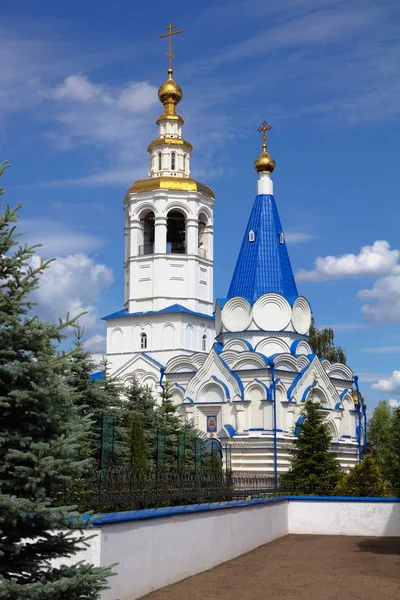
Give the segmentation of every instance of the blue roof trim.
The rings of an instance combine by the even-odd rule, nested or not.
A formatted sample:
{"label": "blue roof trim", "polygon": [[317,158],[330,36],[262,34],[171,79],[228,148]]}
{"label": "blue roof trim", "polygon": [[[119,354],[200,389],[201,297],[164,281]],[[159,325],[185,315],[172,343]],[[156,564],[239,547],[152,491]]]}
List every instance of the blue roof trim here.
{"label": "blue roof trim", "polygon": [[219,355],[223,350],[223,344],[220,342],[216,342],[214,345],[214,349],[217,355]]}
{"label": "blue roof trim", "polygon": [[268,392],[269,390],[267,385],[259,379],[257,378],[254,380],[259,383],[264,389],[266,393],[266,399],[268,399]]}
{"label": "blue roof trim", "polygon": [[[233,276],[227,297],[228,299],[237,296],[242,296],[248,299],[252,305],[263,294],[274,292],[282,295],[291,301],[298,296],[297,289],[285,242],[280,244],[280,236],[282,229],[274,197],[270,195],[261,194],[256,196],[241,247]],[[255,240],[250,243],[249,238],[250,229],[255,232]]]}
{"label": "blue roof trim", "polygon": [[96,517],[92,523],[94,527],[100,527],[105,525],[131,521],[146,520],[165,517],[217,510],[259,505],[280,502],[295,501],[304,502],[348,502],[352,503],[356,502],[361,503],[400,503],[400,498],[382,497],[353,497],[331,496],[291,496],[290,495],[267,498],[260,498],[249,500],[230,501],[199,504],[159,508],[101,514],[95,515],[83,515],[83,521],[89,521]]}
{"label": "blue roof trim", "polygon": [[185,393],[186,389],[186,388],[183,387],[183,386],[176,382],[175,383],[174,381],[173,386],[175,386],[179,389]]}
{"label": "blue roof trim", "polygon": [[202,318],[214,320],[214,316],[211,316],[206,314],[193,311],[177,303],[172,305],[158,311],[153,311],[130,313],[129,314],[128,309],[123,309],[119,311],[106,316],[101,318],[104,320],[118,318],[136,317],[157,315],[162,314],[167,314],[182,313],[200,317]]}
{"label": "blue roof trim", "polygon": [[341,401],[337,402],[335,405],[335,409],[339,409],[344,410],[344,408]]}
{"label": "blue roof trim", "polygon": [[303,368],[300,372],[298,376],[296,377],[290,386],[287,391],[287,397],[290,402],[291,400],[291,396],[292,392],[297,384],[301,379],[306,372],[311,366],[311,362]]}
{"label": "blue roof trim", "polygon": [[93,373],[90,375],[90,379],[91,381],[98,380],[105,380],[105,375],[104,371],[100,371],[98,372]]}
{"label": "blue roof trim", "polygon": [[340,398],[342,401],[344,397],[350,390],[349,388],[345,388],[341,394],[340,393]]}
{"label": "blue roof trim", "polygon": [[194,400],[191,397],[187,396],[186,396],[183,401],[184,404],[187,400],[189,402],[187,403],[194,404]]}
{"label": "blue roof trim", "polygon": [[235,435],[236,431],[233,426],[229,424],[222,425],[224,426],[222,427],[226,430],[230,437],[233,437]]}
{"label": "blue roof trim", "polygon": [[234,377],[238,384],[241,394],[242,400],[244,400],[244,387],[242,382],[239,376],[231,370],[228,364],[219,356],[218,358],[228,371]]}
{"label": "blue roof trim", "polygon": [[144,352],[141,352],[137,354],[140,354],[148,359],[158,366],[160,369],[164,369],[165,372],[165,366],[155,359],[151,357],[148,353]]}
{"label": "blue roof trim", "polygon": [[217,377],[213,375],[211,378],[222,386],[225,392],[226,397],[229,399],[231,398],[228,386],[221,380],[217,378]]}
{"label": "blue roof trim", "polygon": [[309,385],[304,391],[302,397],[302,401],[305,401],[307,398],[308,393],[310,392],[313,387],[314,386],[318,386],[319,384],[318,380],[315,380],[313,384]]}
{"label": "blue roof trim", "polygon": [[267,400],[273,400],[273,396],[272,393],[275,386],[276,389],[276,385],[280,382],[280,378],[276,378],[269,388],[268,387]]}

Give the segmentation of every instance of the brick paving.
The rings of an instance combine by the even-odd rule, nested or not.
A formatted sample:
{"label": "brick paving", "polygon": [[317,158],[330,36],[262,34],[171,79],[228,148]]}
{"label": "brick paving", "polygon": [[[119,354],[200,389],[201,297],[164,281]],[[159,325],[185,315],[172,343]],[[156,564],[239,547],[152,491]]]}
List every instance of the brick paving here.
{"label": "brick paving", "polygon": [[376,538],[333,536],[289,535],[200,574],[146,595],[145,600],[391,600],[400,599],[400,538]]}

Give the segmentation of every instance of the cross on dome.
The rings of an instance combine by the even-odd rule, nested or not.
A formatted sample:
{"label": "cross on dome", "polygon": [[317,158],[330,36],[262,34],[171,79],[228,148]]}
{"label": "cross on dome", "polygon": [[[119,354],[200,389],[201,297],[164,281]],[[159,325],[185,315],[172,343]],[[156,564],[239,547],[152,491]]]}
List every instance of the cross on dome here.
{"label": "cross on dome", "polygon": [[172,74],[173,71],[172,66],[172,59],[177,57],[172,53],[173,47],[173,35],[176,35],[184,32],[181,30],[173,31],[173,29],[177,26],[170,22],[168,26],[166,26],[167,31],[169,32],[158,36],[160,38],[169,37],[169,49],[170,50],[165,53],[169,56],[169,67],[168,72]]}

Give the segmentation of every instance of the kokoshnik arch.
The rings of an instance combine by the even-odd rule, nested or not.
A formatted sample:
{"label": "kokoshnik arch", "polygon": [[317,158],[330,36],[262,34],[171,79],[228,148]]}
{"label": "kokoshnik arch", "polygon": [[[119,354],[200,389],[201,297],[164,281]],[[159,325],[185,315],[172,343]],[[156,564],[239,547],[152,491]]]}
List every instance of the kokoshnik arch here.
{"label": "kokoshnik arch", "polygon": [[171,23],[167,28],[170,44],[168,77],[157,92],[164,110],[157,120],[158,136],[147,147],[150,157],[149,176],[133,183],[124,197],[125,216],[124,309],[107,316],[107,358],[110,369],[108,376],[127,381],[134,374],[139,382],[160,391],[160,384],[169,383],[183,419],[191,421],[208,436],[217,438],[230,450],[232,469],[248,471],[286,471],[290,463],[288,448],[298,429],[302,402],[311,394],[322,403],[332,434],[332,450],[338,453],[342,467],[348,468],[358,460],[361,443],[361,415],[354,375],[349,367],[318,359],[309,343],[311,311],[308,301],[298,293],[274,196],[272,177],[276,163],[267,151],[267,132],[272,128],[265,121],[259,129],[263,139],[262,152],[253,165],[258,175],[257,192],[227,296],[213,303],[213,210],[215,195],[211,188],[191,178],[191,154],[194,147],[182,137],[183,118],[175,111],[184,94],[173,78],[172,59],[172,36],[180,32]]}

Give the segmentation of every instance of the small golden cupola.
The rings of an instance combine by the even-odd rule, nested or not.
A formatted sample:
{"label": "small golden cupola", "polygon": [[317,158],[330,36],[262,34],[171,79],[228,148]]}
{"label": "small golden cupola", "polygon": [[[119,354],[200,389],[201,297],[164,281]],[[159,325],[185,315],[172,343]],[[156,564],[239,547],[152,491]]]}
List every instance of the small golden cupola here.
{"label": "small golden cupola", "polygon": [[268,139],[266,133],[271,130],[272,127],[265,120],[258,129],[259,132],[262,133],[261,138],[263,139],[262,152],[259,157],[255,160],[254,164],[255,170],[259,173],[265,173],[272,174],[275,168],[275,160],[271,157],[267,151],[267,147],[266,143]]}
{"label": "small golden cupola", "polygon": [[171,23],[166,27],[167,32],[157,37],[169,39],[169,49],[166,53],[169,58],[168,73],[168,79],[159,87],[158,96],[164,107],[163,113],[159,116],[156,122],[158,126],[158,136],[149,143],[147,150],[150,155],[149,178],[136,181],[131,185],[129,192],[134,193],[151,191],[157,189],[163,189],[200,192],[210,198],[214,198],[215,194],[210,188],[191,179],[191,153],[194,146],[182,138],[182,127],[184,123],[184,119],[176,113],[176,106],[182,99],[183,95],[182,88],[173,80],[173,36],[180,34],[184,30],[177,30],[175,25]]}

